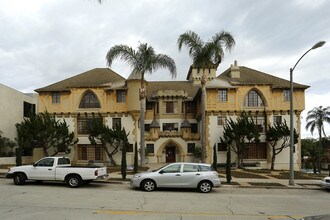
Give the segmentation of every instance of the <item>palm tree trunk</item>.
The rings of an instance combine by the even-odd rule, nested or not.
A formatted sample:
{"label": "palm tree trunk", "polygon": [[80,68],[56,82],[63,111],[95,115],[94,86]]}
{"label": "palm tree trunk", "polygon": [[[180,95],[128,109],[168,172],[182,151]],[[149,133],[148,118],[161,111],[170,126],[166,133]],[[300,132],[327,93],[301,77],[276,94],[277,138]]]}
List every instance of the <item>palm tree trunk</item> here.
{"label": "palm tree trunk", "polygon": [[201,107],[202,127],[202,137],[201,141],[202,147],[202,163],[205,163],[206,161],[206,121],[206,116],[205,112],[206,108],[206,88],[205,90],[206,77],[203,68],[203,74],[201,82],[202,88],[201,102],[202,108]]}
{"label": "palm tree trunk", "polygon": [[317,152],[317,165],[319,173],[320,175],[321,173],[321,158],[322,142],[322,134],[320,129],[319,132],[319,144]]}
{"label": "palm tree trunk", "polygon": [[141,166],[144,166],[145,164],[145,142],[144,138],[145,130],[145,107],[146,91],[144,85],[144,80],[142,75],[141,81],[140,98],[140,146]]}

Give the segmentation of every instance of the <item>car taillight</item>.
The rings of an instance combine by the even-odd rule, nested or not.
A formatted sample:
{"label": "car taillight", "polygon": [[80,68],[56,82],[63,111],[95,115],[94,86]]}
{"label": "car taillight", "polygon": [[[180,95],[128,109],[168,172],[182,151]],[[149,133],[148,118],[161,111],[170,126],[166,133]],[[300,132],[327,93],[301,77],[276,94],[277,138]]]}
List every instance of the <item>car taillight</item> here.
{"label": "car taillight", "polygon": [[95,170],[94,175],[97,176],[98,176],[98,170]]}

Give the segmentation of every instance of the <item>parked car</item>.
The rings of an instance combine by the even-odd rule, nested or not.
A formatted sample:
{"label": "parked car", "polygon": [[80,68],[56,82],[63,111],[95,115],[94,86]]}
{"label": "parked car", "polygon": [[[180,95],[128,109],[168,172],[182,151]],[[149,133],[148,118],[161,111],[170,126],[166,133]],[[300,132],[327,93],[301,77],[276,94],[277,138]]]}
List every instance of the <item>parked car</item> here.
{"label": "parked car", "polygon": [[329,177],[325,177],[321,182],[321,184],[322,188],[326,189],[330,189],[330,175]]}
{"label": "parked car", "polygon": [[61,181],[66,182],[69,187],[78,187],[83,183],[87,184],[94,180],[99,179],[105,178],[108,176],[106,167],[90,166],[82,167],[84,166],[71,166],[70,158],[64,157],[46,157],[41,159],[32,165],[19,166],[11,168],[6,175],[6,178],[13,179],[14,185],[25,185],[26,180],[45,181]]}
{"label": "parked car", "polygon": [[218,174],[211,165],[207,164],[193,163],[188,163],[182,162],[180,163],[174,163],[170,164],[158,169],[151,172],[145,172],[136,174],[130,179],[130,183],[132,187],[137,187],[149,192],[154,190],[157,188],[197,188],[200,192],[207,193],[211,191],[213,187],[219,187],[221,184]]}

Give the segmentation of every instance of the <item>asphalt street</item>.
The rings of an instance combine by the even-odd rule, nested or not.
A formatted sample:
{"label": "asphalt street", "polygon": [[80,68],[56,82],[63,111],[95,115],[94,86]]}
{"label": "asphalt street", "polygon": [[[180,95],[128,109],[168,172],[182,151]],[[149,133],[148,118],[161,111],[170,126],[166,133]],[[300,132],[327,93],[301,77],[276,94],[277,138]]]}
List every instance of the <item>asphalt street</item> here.
{"label": "asphalt street", "polygon": [[17,186],[7,179],[0,179],[1,198],[0,203],[0,220],[15,219],[100,219],[157,219],[231,219],[235,220],[258,219],[299,219],[304,216],[314,215],[329,214],[329,200],[330,192],[321,189],[253,188],[239,188],[223,186],[215,189],[210,193],[206,194],[199,193],[194,190],[178,190],[164,189],[153,192],[145,192],[132,188],[127,184],[94,183],[75,189],[69,188],[63,183],[28,183],[23,186]]}

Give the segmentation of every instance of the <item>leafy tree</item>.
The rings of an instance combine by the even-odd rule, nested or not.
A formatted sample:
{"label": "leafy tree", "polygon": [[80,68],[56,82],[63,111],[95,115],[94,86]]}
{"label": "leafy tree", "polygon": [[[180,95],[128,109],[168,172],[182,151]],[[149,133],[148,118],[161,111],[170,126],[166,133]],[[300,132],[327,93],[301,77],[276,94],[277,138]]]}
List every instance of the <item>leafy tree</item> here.
{"label": "leafy tree", "polygon": [[54,116],[52,116],[47,112],[31,115],[30,118],[26,118],[23,122],[16,124],[16,127],[18,135],[18,143],[23,149],[28,148],[42,148],[43,150],[44,156],[49,156],[49,151],[53,150],[52,156],[53,156],[60,152],[70,153],[70,147],[78,142],[78,139],[74,139],[74,132],[69,132],[69,128],[64,119],[64,121],[57,120]]}
{"label": "leafy tree", "polygon": [[213,167],[217,172],[217,151],[216,144],[214,144],[213,151]]}
{"label": "leafy tree", "polygon": [[111,164],[115,165],[117,164],[113,157],[118,151],[123,149],[123,146],[128,144],[127,141],[127,137],[128,135],[123,127],[122,129],[118,126],[117,126],[113,129],[109,128],[108,126],[104,125],[103,124],[101,120],[94,119],[90,125],[88,129],[89,129],[89,139],[91,143],[91,144],[96,145],[101,142],[103,148],[105,151],[109,159]]}
{"label": "leafy tree", "polygon": [[217,68],[221,62],[224,56],[224,50],[231,51],[235,44],[235,41],[233,37],[230,33],[225,31],[221,31],[217,33],[213,36],[211,40],[204,42],[199,35],[192,31],[187,31],[179,36],[177,43],[180,51],[183,45],[187,46],[189,50],[189,54],[193,61],[193,65],[199,69],[202,69],[203,73],[201,83],[201,87],[202,91],[201,100],[202,105],[201,109],[202,117],[202,162],[205,162],[206,158],[206,143],[205,134],[206,130],[205,121],[205,105],[206,95],[205,84],[207,80],[205,73],[205,69],[213,67]]}
{"label": "leafy tree", "polygon": [[144,145],[145,121],[144,119],[145,115],[145,109],[146,89],[144,79],[145,74],[148,73],[150,74],[156,70],[160,68],[165,68],[169,69],[172,77],[176,77],[176,68],[174,60],[168,56],[163,54],[156,54],[153,47],[149,46],[145,43],[139,43],[138,47],[136,51],[132,48],[126,45],[116,45],[111,48],[108,52],[106,56],[108,66],[110,67],[114,59],[119,58],[127,62],[133,69],[132,73],[137,74],[141,79],[141,86],[139,94],[140,96],[140,135],[141,165],[144,166],[145,164],[145,149]]}
{"label": "leafy tree", "polygon": [[306,125],[306,130],[310,129],[312,136],[315,129],[316,128],[318,132],[319,138],[319,149],[316,151],[318,152],[317,159],[318,165],[317,167],[319,172],[321,172],[321,157],[320,153],[322,149],[322,133],[325,137],[326,135],[324,129],[324,122],[330,123],[330,107],[322,108],[324,107],[320,106],[318,107],[314,107],[312,110],[308,111],[306,119],[307,124]]}
{"label": "leafy tree", "polygon": [[[13,150],[12,150],[16,145],[16,143],[15,142],[10,140],[9,138],[5,137],[2,135],[3,133],[4,132],[0,131],[0,156],[6,156],[12,154],[13,154]],[[11,152],[7,152],[9,147],[10,151]]]}
{"label": "leafy tree", "polygon": [[[317,171],[317,155],[319,154],[318,151],[317,142],[315,139],[311,138],[306,138],[308,139],[302,139],[301,142],[301,147],[302,157],[303,163],[307,162],[307,166],[310,162],[311,164],[315,174]],[[305,158],[306,156],[307,160],[305,161],[304,157]]]}
{"label": "leafy tree", "polygon": [[243,161],[248,151],[248,147],[250,143],[260,143],[260,138],[259,140],[260,135],[257,127],[254,123],[252,119],[244,112],[239,116],[235,122],[230,118],[225,126],[224,125],[223,141],[228,144],[237,155],[238,159],[238,167],[241,168],[243,167]]}
{"label": "leafy tree", "polygon": [[[269,126],[267,131],[266,134],[266,141],[270,144],[272,151],[271,171],[272,170],[274,170],[274,166],[276,157],[276,155],[280,154],[283,150],[284,149],[290,146],[290,130],[285,121],[284,123],[283,123],[277,123],[273,126]],[[296,129],[294,129],[294,144],[298,143],[298,135],[296,131]],[[282,141],[280,145],[277,144],[281,141]]]}
{"label": "leafy tree", "polygon": [[138,153],[137,142],[135,142],[134,149],[134,173],[137,173],[138,171]]}

